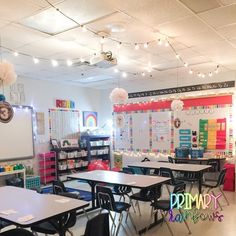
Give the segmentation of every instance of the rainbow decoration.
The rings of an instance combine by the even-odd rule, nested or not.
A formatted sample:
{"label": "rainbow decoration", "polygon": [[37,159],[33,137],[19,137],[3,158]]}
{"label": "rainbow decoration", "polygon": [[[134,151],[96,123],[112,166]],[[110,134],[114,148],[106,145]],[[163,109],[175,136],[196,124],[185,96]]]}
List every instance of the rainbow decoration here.
{"label": "rainbow decoration", "polygon": [[97,127],[97,112],[84,111],[83,114],[83,126],[86,127]]}

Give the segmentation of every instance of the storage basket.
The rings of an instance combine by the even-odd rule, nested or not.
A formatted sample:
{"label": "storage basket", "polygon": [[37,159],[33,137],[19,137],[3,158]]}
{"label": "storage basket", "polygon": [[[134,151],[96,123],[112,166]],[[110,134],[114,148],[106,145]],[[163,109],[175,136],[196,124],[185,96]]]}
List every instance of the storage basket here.
{"label": "storage basket", "polygon": [[40,176],[33,176],[31,177],[26,177],[26,187],[27,189],[31,189],[40,188]]}

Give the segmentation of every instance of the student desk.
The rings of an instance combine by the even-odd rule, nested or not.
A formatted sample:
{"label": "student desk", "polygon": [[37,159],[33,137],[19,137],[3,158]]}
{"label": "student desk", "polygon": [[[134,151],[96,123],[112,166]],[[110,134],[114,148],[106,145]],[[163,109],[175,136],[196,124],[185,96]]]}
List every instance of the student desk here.
{"label": "student desk", "polygon": [[218,167],[218,171],[220,171],[220,161],[224,161],[226,160],[225,156],[224,158],[219,158],[215,157],[211,158],[203,158],[205,157],[201,158],[178,158],[174,157],[172,158],[175,163],[190,163],[203,164],[205,163],[206,165],[209,160],[213,160],[217,162]]}
{"label": "student desk", "polygon": [[[17,226],[22,227],[30,227],[37,224],[51,219],[55,217],[59,217],[64,215],[63,214],[67,213],[87,207],[89,203],[84,201],[63,197],[58,195],[46,194],[40,194],[32,190],[9,186],[0,187],[0,194],[1,198],[0,205],[0,212],[6,211],[11,209],[17,212],[9,215],[0,213],[0,219],[5,220]],[[65,228],[63,228],[63,224],[58,225],[58,229],[60,233],[60,236],[65,236]],[[28,215],[33,215],[33,219],[26,221],[19,221],[19,219]],[[65,200],[65,202],[60,202],[60,200]]]}
{"label": "student desk", "polygon": [[170,168],[172,171],[183,172],[188,172],[199,173],[198,184],[199,195],[202,191],[202,180],[203,172],[212,166],[208,165],[204,165],[190,164],[177,164],[161,162],[147,161],[145,162],[138,162],[131,164],[127,165],[130,167],[141,168],[145,174],[148,169],[159,169],[162,167],[166,168]]}
{"label": "student desk", "polygon": [[[158,176],[136,175],[129,174],[111,171],[99,170],[96,170],[92,171],[74,174],[67,176],[67,178],[72,179],[83,180],[87,181],[91,188],[92,198],[92,206],[91,210],[97,208],[95,200],[96,200],[95,193],[95,188],[96,184],[101,183],[109,184],[114,185],[119,185],[128,186],[134,188],[142,189],[157,186],[167,182],[171,179],[167,178]],[[155,221],[153,225],[150,228],[159,223],[161,222],[157,220],[157,217],[155,217]],[[142,230],[141,229],[140,233],[145,232],[146,228]]]}

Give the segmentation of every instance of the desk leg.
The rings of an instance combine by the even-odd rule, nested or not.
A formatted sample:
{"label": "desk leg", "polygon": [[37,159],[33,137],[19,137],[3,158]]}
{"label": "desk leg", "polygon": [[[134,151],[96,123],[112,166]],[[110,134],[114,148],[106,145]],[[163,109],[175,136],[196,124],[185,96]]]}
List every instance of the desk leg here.
{"label": "desk leg", "polygon": [[203,172],[201,171],[199,175],[198,185],[200,186],[198,186],[199,194],[203,193],[202,192],[202,184],[203,180],[202,182],[203,176]]}

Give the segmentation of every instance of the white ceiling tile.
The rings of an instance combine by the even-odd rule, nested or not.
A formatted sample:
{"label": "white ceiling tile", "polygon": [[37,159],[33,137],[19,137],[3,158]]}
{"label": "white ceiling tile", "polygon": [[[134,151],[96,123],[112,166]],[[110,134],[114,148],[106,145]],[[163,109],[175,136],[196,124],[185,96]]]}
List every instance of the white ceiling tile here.
{"label": "white ceiling tile", "polygon": [[110,5],[106,4],[107,3],[103,1],[91,0],[67,0],[57,5],[58,8],[66,14],[81,24],[86,24],[86,23],[100,18],[115,12],[115,11]]}
{"label": "white ceiling tile", "polygon": [[236,0],[220,0],[221,3],[225,5],[235,4],[236,2]]}
{"label": "white ceiling tile", "polygon": [[221,6],[218,0],[187,0],[180,0],[180,1],[193,11],[196,13],[207,11]]}
{"label": "white ceiling tile", "polygon": [[118,9],[138,19],[142,22],[144,22],[149,25],[154,27],[154,28],[163,23],[168,22],[190,15],[189,11],[187,10],[174,0],[134,0],[125,1],[121,0],[111,1],[107,0],[107,3],[112,5]]}
{"label": "white ceiling tile", "polygon": [[176,37],[188,35],[192,35],[198,33],[204,32],[210,29],[203,23],[193,16],[190,17],[182,18],[182,19],[168,23],[160,25],[158,28],[162,33],[167,35],[170,37]]}
{"label": "white ceiling tile", "polygon": [[17,21],[31,15],[35,13],[41,9],[41,7],[34,3],[37,1],[32,2],[31,0],[16,0],[18,1],[13,0],[9,0],[5,1],[6,0],[0,0],[0,19],[4,19],[10,21]]}
{"label": "white ceiling tile", "polygon": [[199,16],[209,24],[216,28],[217,28],[230,24],[236,23],[236,5],[230,5],[232,6],[227,6],[219,8],[199,14]]}
{"label": "white ceiling tile", "polygon": [[230,25],[224,26],[218,29],[218,32],[225,36],[225,37],[229,39],[233,39],[236,38],[236,24],[234,24]]}

